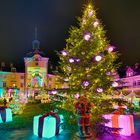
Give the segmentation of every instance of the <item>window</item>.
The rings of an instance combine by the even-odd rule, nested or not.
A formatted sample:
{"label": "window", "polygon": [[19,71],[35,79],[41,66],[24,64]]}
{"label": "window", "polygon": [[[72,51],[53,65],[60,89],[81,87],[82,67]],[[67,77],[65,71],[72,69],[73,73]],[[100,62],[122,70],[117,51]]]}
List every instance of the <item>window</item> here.
{"label": "window", "polygon": [[35,62],[35,65],[38,66],[39,65],[38,62]]}
{"label": "window", "polygon": [[134,81],[133,84],[133,86],[136,86],[136,81]]}
{"label": "window", "polygon": [[140,81],[137,81],[137,85],[140,85]]}
{"label": "window", "polygon": [[24,76],[22,75],[19,77],[22,79],[24,79]]}
{"label": "window", "polygon": [[24,87],[24,84],[22,83],[19,84],[21,85],[19,86]]}
{"label": "window", "polygon": [[3,82],[3,87],[6,87],[6,82]]}

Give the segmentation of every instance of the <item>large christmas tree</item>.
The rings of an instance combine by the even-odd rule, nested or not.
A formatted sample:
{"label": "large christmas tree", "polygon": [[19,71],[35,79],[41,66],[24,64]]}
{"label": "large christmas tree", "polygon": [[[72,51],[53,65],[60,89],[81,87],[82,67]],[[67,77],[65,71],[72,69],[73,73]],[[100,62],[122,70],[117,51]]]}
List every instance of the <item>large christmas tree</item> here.
{"label": "large christmas tree", "polygon": [[116,71],[118,64],[116,64],[117,56],[118,58],[117,52],[114,51],[115,48],[109,44],[109,42],[106,37],[104,28],[101,22],[96,17],[96,12],[93,5],[89,3],[83,7],[83,14],[82,18],[78,18],[79,23],[79,27],[71,27],[69,37],[66,41],[66,46],[59,55],[60,57],[60,68],[63,75],[63,80],[68,83],[69,87],[67,93],[69,97],[64,103],[63,106],[67,109],[74,112],[75,109],[73,105],[77,97],[82,95],[86,96],[88,101],[93,103],[95,105],[92,109],[92,117],[94,121],[101,117],[101,115],[107,112],[111,106],[108,101],[113,94],[114,87],[117,86],[117,82],[114,82],[114,75],[113,75]]}

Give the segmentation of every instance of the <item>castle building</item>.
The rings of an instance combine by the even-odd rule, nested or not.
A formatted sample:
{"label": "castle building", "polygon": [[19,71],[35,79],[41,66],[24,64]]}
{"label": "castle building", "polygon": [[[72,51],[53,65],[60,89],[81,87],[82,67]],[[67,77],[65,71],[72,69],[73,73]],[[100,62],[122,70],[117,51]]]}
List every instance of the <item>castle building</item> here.
{"label": "castle building", "polygon": [[14,94],[23,94],[29,96],[33,96],[44,93],[45,92],[47,93],[48,90],[55,90],[60,89],[67,88],[67,84],[66,83],[62,84],[59,79],[59,76],[51,74],[48,74],[48,64],[49,58],[45,57],[42,56],[43,53],[40,50],[40,46],[39,48],[40,43],[35,36],[35,40],[32,43],[32,52],[27,54],[28,55],[24,58],[25,68],[25,73],[17,72],[16,73],[16,69],[13,67],[11,68],[11,72],[6,72],[2,70],[0,72],[0,97],[10,97]]}

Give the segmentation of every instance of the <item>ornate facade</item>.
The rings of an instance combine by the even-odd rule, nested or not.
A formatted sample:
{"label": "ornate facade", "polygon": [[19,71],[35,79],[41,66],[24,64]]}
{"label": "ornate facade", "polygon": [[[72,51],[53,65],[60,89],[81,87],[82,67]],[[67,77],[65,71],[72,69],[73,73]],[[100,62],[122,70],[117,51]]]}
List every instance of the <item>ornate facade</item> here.
{"label": "ornate facade", "polygon": [[45,57],[43,57],[39,47],[40,42],[36,39],[35,39],[32,44],[33,45],[33,49],[31,53],[28,53],[26,57],[24,58],[25,68],[25,73],[16,72],[16,70],[15,70],[11,72],[0,71],[0,97],[7,96],[5,97],[9,97],[16,93],[19,94],[23,94],[29,96],[33,96],[36,94],[40,94],[46,92],[46,94],[48,90],[60,89],[67,88],[67,84],[66,83],[62,84],[59,79],[59,76],[51,74],[48,74],[48,64],[49,58]]}

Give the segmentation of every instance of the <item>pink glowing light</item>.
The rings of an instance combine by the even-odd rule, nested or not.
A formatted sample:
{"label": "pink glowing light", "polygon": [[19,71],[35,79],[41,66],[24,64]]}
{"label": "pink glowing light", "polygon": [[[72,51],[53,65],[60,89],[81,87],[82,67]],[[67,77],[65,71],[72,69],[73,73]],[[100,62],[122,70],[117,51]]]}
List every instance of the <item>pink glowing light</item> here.
{"label": "pink glowing light", "polygon": [[78,93],[74,95],[74,96],[77,100],[80,96]]}
{"label": "pink glowing light", "polygon": [[64,56],[67,56],[67,52],[64,50],[62,52],[61,50],[61,54]]}
{"label": "pink glowing light", "polygon": [[113,52],[114,50],[114,46],[109,46],[108,48],[108,52]]}

